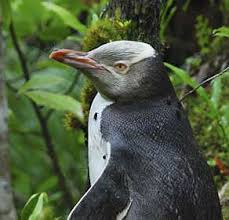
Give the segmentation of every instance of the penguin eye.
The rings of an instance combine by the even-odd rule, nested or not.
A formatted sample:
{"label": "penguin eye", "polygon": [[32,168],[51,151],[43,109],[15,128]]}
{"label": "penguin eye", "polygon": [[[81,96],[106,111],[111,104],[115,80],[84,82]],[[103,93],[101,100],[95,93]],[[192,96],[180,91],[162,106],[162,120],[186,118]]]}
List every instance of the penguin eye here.
{"label": "penguin eye", "polygon": [[114,68],[119,72],[122,73],[126,73],[128,69],[128,65],[124,64],[126,63],[120,62],[118,62],[114,64]]}

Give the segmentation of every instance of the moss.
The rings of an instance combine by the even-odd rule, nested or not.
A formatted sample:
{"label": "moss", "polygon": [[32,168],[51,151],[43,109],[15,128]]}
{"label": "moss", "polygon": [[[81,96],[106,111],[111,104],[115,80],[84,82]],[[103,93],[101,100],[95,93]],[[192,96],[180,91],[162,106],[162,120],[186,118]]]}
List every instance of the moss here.
{"label": "moss", "polygon": [[224,220],[229,220],[229,183],[228,183],[222,188],[224,188],[223,193],[221,192],[222,193],[221,196],[221,202],[223,217]]}
{"label": "moss", "polygon": [[130,23],[131,22],[126,21],[122,21],[118,19],[110,20],[112,19],[101,19],[94,23],[88,30],[84,38],[83,43],[83,49],[87,51],[95,48],[103,44],[107,43],[111,41],[126,39],[127,37],[127,33]]}
{"label": "moss", "polygon": [[68,112],[70,113],[66,113],[63,120],[64,126],[67,130],[82,129],[84,128],[84,124],[81,123],[76,117],[74,113]]}
{"label": "moss", "polygon": [[[87,80],[81,92],[81,96],[80,98],[83,110],[85,120],[87,120],[88,119],[90,107],[94,97],[95,97],[96,93],[96,91],[92,83],[90,82],[92,81]],[[85,124],[87,124],[87,121],[85,121]]]}

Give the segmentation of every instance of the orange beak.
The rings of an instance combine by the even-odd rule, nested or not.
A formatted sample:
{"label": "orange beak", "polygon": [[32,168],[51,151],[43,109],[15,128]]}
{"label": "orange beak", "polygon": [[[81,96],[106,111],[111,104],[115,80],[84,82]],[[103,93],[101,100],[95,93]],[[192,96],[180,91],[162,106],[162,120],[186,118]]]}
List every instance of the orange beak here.
{"label": "orange beak", "polygon": [[74,67],[78,69],[101,69],[102,67],[102,65],[98,64],[96,61],[91,58],[87,56],[89,54],[86,52],[77,51],[66,49],[60,49],[62,50],[53,51],[48,57],[57,61]]}

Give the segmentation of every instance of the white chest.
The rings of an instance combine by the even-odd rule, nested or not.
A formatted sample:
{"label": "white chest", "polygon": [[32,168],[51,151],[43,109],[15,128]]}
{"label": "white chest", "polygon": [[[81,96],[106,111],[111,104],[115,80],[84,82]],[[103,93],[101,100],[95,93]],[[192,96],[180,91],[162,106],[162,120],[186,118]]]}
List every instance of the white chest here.
{"label": "white chest", "polygon": [[101,117],[102,113],[105,108],[113,103],[112,101],[104,99],[99,93],[98,93],[94,99],[91,107],[89,115],[88,134],[88,153],[89,173],[90,181],[91,185],[93,185],[103,172],[108,162],[110,155],[110,144],[107,142],[102,138],[101,129]]}

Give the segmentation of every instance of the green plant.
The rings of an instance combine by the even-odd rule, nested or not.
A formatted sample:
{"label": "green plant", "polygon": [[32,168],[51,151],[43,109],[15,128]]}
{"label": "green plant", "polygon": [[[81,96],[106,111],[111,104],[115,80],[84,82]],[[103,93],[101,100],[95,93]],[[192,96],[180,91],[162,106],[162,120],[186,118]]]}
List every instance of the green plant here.
{"label": "green plant", "polygon": [[[46,193],[40,193],[32,195],[25,205],[21,213],[21,220],[40,220],[42,219],[42,215],[44,215],[45,208],[47,207],[48,201],[48,197]],[[53,213],[48,213],[50,214],[46,214],[46,219],[53,219]]]}
{"label": "green plant", "polygon": [[112,41],[126,39],[127,37],[127,32],[130,25],[130,21],[122,21],[118,19],[113,20],[109,19],[101,19],[96,21],[91,25],[86,34],[83,41],[83,49],[87,51],[95,48],[105,43]]}
{"label": "green plant", "polygon": [[204,55],[208,54],[210,50],[211,46],[211,39],[212,29],[209,25],[209,22],[207,18],[201,15],[198,15],[196,19],[196,27],[195,25],[196,31],[196,37],[198,45],[200,49],[200,53]]}
{"label": "green plant", "polygon": [[[19,198],[16,204],[18,211],[22,208],[29,197],[36,192],[49,192],[51,205],[46,202],[46,197],[43,193],[33,197],[34,207],[29,212],[27,207],[31,207],[31,199],[23,212],[24,219],[53,220],[53,205],[58,215],[64,216],[69,207],[73,205],[73,200],[77,200],[83,190],[86,177],[86,170],[83,135],[80,129],[69,132],[64,127],[62,120],[64,112],[73,112],[79,121],[83,124],[83,115],[79,100],[80,96],[79,92],[83,82],[79,80],[79,73],[48,60],[48,55],[55,42],[64,41],[72,32],[76,33],[82,39],[87,26],[82,24],[78,17],[82,10],[89,10],[82,4],[63,1],[54,2],[37,0],[33,1],[27,0],[14,0],[8,1],[2,0],[0,4],[0,16],[4,17],[4,27],[3,32],[6,46],[5,71],[5,78],[8,91],[10,141],[12,177],[14,192]],[[74,177],[69,178],[72,172],[78,174]],[[71,165],[78,161],[79,165]]]}
{"label": "green plant", "polygon": [[177,9],[177,6],[174,6],[174,0],[168,0],[164,5],[161,11],[160,16],[160,31],[159,33],[160,39],[163,43],[166,39],[166,31],[169,24]]}
{"label": "green plant", "polygon": [[213,30],[213,32],[214,36],[221,37],[229,37],[229,27],[224,26]]}

